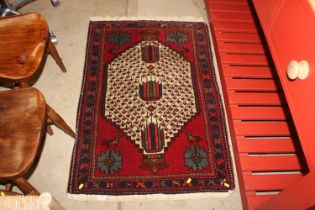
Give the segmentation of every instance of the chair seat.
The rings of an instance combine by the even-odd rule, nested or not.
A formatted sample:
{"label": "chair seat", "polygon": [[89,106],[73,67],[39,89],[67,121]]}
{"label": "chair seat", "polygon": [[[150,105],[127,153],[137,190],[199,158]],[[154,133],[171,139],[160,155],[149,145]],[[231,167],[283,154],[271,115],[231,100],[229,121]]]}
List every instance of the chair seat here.
{"label": "chair seat", "polygon": [[24,175],[31,166],[39,149],[42,135],[46,125],[46,103],[44,98],[39,91],[33,88],[24,88],[20,89],[0,92],[0,111],[1,115],[0,120],[0,152],[1,156],[0,161],[0,180],[12,178]]}
{"label": "chair seat", "polygon": [[43,57],[45,52],[48,38],[48,26],[44,17],[38,14],[26,14],[17,16],[1,17],[0,20],[0,77],[9,81],[15,80],[16,81],[23,79],[32,77],[40,66]]}

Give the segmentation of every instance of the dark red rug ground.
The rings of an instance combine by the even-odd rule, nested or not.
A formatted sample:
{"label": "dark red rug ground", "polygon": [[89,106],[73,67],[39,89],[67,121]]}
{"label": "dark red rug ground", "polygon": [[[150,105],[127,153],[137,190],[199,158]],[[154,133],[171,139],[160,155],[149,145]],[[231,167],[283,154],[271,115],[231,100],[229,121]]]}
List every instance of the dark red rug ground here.
{"label": "dark red rug ground", "polygon": [[81,98],[79,104],[77,128],[78,135],[73,154],[69,186],[69,193],[126,195],[127,194],[180,193],[214,191],[225,191],[234,187],[229,150],[225,128],[224,116],[214,73],[207,27],[204,23],[176,22],[138,21],[106,22],[90,22]]}

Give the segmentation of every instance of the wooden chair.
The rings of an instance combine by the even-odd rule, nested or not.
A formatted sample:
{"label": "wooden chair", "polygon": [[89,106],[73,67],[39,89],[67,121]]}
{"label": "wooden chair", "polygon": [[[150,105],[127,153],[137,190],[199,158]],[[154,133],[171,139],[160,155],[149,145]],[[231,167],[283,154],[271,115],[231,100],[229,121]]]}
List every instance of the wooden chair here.
{"label": "wooden chair", "polygon": [[46,54],[49,53],[54,59],[63,72],[67,71],[54,45],[49,38],[48,27],[47,23],[43,16],[34,13],[19,15],[0,18],[0,82],[2,85],[11,87],[22,82],[30,84],[34,83],[40,73],[41,68]]}
{"label": "wooden chair", "polygon": [[43,96],[36,88],[21,88],[19,89],[0,92],[0,152],[1,156],[0,161],[0,182],[6,184],[5,189],[0,191],[8,195],[12,195],[16,194],[12,190],[13,184],[18,186],[25,195],[39,195],[39,193],[24,177],[28,172],[32,165],[39,151],[46,128],[47,121],[54,123],[65,132],[71,136],[75,137],[74,133],[57,113],[52,108],[47,105]]}

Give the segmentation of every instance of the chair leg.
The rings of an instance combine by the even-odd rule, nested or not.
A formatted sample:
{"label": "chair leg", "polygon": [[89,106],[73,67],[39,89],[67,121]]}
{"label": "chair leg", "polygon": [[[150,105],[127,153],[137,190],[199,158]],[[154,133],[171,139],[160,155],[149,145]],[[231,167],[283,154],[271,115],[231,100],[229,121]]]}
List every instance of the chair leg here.
{"label": "chair leg", "polygon": [[62,130],[67,134],[74,138],[75,138],[75,134],[72,130],[61,117],[56,111],[54,111],[47,103],[47,116],[50,121],[55,125]]}
{"label": "chair leg", "polygon": [[25,195],[40,195],[40,193],[28,182],[27,181],[25,178],[21,177],[14,179],[13,181],[21,190]]}
{"label": "chair leg", "polygon": [[11,183],[7,183],[5,186],[5,191],[7,191],[11,192],[13,188],[13,184]]}
{"label": "chair leg", "polygon": [[47,118],[46,129],[47,127],[47,132],[49,135],[53,135],[53,131],[51,126],[53,123],[51,119],[49,118]]}
{"label": "chair leg", "polygon": [[49,38],[48,43],[48,51],[52,57],[53,57],[57,64],[63,72],[66,72],[66,69],[61,58],[60,57],[58,52],[55,46]]}
{"label": "chair leg", "polygon": [[55,8],[57,6],[61,3],[60,2],[59,0],[51,0],[51,2]]}

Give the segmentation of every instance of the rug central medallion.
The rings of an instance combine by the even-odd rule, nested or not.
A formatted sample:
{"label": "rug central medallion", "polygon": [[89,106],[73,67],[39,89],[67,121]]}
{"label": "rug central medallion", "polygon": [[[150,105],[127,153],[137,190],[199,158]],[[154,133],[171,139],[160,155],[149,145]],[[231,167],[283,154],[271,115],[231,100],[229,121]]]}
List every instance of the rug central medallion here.
{"label": "rug central medallion", "polygon": [[179,54],[168,47],[146,36],[146,40],[130,48],[115,58],[109,65],[108,69],[107,90],[105,106],[105,116],[118,125],[141,150],[145,156],[143,167],[152,170],[152,172],[157,172],[158,166],[165,165],[164,158],[165,149],[172,140],[175,135],[181,130],[184,124],[196,114],[196,106],[192,80],[191,64]]}

